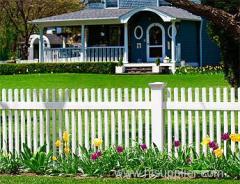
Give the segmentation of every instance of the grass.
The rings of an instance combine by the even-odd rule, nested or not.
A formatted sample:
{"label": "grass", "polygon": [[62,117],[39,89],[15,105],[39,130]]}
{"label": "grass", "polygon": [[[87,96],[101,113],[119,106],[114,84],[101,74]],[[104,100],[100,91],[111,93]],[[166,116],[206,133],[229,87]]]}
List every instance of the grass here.
{"label": "grass", "polygon": [[74,178],[54,177],[33,176],[0,176],[0,184],[139,184],[137,183],[145,184],[180,184],[184,183],[201,184],[209,183],[216,184],[236,184],[240,182],[236,180],[219,180],[199,179],[189,180],[185,179],[177,180],[153,180],[125,179],[80,179]]}
{"label": "grass", "polygon": [[50,88],[48,89],[57,88],[94,88],[115,88],[148,87],[148,83],[155,82],[166,82],[168,87],[229,87],[228,83],[224,80],[224,76],[222,74],[210,75],[203,75],[199,74],[189,75],[112,75],[90,74],[36,74],[34,75],[22,75],[4,76],[0,76],[0,88],[25,88],[23,89],[30,88]]}

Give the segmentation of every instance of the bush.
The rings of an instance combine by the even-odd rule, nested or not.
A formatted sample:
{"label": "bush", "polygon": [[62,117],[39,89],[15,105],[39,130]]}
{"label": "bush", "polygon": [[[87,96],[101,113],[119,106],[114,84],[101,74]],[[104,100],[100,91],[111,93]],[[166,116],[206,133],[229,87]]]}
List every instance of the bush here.
{"label": "bush", "polygon": [[197,67],[193,67],[189,66],[183,67],[177,67],[176,74],[216,74],[223,73],[224,68],[221,64],[220,66],[213,66]]}
{"label": "bush", "polygon": [[45,63],[25,64],[0,64],[0,75],[5,75],[22,74],[26,74],[45,73],[87,73],[108,74],[114,74],[115,72],[115,66],[117,66],[117,63],[111,63],[107,62],[109,63]]}

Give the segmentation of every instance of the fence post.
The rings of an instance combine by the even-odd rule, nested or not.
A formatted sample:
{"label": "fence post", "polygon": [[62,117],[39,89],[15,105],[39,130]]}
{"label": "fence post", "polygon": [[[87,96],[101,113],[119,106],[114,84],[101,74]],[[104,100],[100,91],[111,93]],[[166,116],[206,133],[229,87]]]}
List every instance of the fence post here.
{"label": "fence post", "polygon": [[163,151],[164,149],[164,107],[164,91],[165,83],[159,82],[155,82],[157,83],[150,83],[149,85],[151,89],[151,102],[152,106],[151,109],[152,113],[151,117],[152,123],[152,141],[155,145],[156,144],[160,151]]}

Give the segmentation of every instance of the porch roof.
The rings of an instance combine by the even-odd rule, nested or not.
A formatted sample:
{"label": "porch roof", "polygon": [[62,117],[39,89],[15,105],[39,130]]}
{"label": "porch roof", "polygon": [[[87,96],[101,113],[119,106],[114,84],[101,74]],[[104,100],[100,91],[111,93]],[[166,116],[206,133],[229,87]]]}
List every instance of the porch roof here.
{"label": "porch roof", "polygon": [[87,25],[96,24],[103,24],[124,23],[128,21],[134,14],[143,11],[148,11],[153,12],[157,14],[166,22],[168,22],[172,20],[183,20],[200,21],[201,17],[195,15],[185,10],[174,7],[168,6],[162,6],[158,7],[142,7],[134,9],[85,9],[80,11],[69,13],[64,14],[56,16],[48,17],[31,21],[31,23],[36,24],[42,26],[62,26],[79,25],[83,24]]}

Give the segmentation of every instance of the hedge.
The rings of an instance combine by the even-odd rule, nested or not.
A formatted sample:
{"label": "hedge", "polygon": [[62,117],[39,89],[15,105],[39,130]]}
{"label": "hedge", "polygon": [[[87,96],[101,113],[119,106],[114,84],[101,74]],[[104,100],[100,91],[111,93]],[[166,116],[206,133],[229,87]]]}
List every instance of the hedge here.
{"label": "hedge", "polygon": [[22,74],[26,74],[45,73],[85,73],[106,74],[114,74],[115,72],[115,68],[117,65],[117,63],[113,63],[107,62],[109,63],[44,63],[24,64],[0,64],[0,75],[5,75]]}

